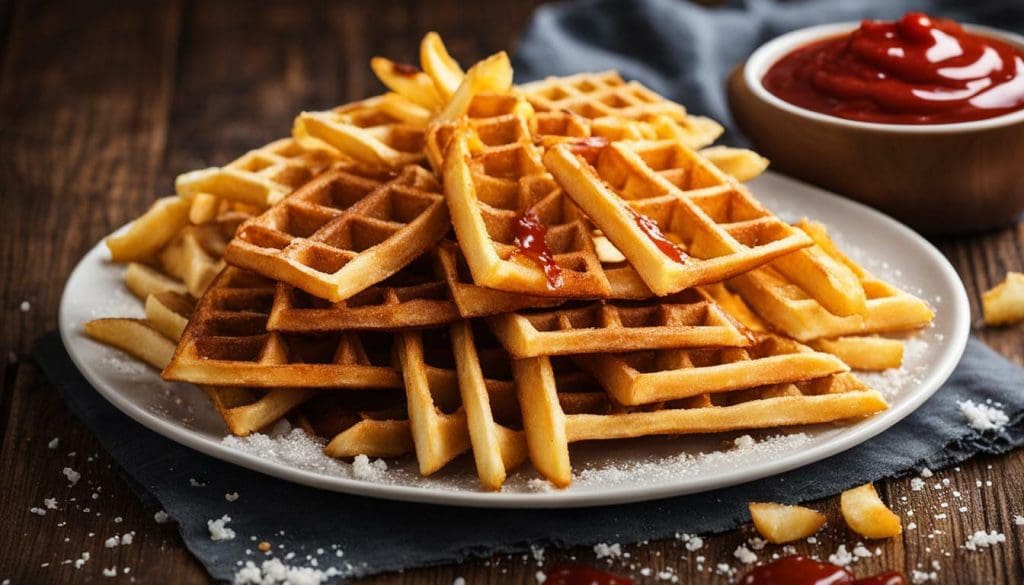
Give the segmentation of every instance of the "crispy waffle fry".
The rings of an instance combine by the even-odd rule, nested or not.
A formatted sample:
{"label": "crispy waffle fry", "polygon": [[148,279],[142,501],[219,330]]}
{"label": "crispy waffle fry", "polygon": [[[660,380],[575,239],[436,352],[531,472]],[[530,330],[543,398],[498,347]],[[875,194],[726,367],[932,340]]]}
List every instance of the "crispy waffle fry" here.
{"label": "crispy waffle fry", "polygon": [[444,174],[445,192],[455,232],[475,283],[481,286],[541,296],[582,297],[607,297],[612,290],[594,250],[589,223],[545,172],[540,162],[540,150],[528,142],[529,132],[525,129],[509,145],[487,150],[474,158],[469,149],[469,130],[457,129],[446,152]]}
{"label": "crispy waffle fry", "polygon": [[554,355],[621,352],[645,349],[744,346],[751,342],[731,318],[713,303],[695,291],[666,299],[642,303],[594,302],[579,306],[504,313],[487,319],[495,335],[514,358]]}
{"label": "crispy waffle fry", "polygon": [[347,333],[317,336],[268,332],[266,326],[275,293],[274,283],[250,273],[229,267],[221,273],[198,303],[195,313],[184,332],[173,359],[163,373],[165,379],[211,385],[265,387],[370,388],[401,388],[401,379],[396,370],[389,366],[387,341],[376,338]]}
{"label": "crispy waffle fry", "polygon": [[391,277],[337,303],[333,303],[313,296],[288,284],[278,283],[268,325],[269,330],[291,332],[324,332],[350,330],[396,330],[437,326],[454,322],[461,317],[444,279],[435,273],[435,254],[429,254],[415,260]]}
{"label": "crispy waffle fry", "polygon": [[386,94],[323,112],[303,112],[296,118],[293,129],[294,139],[305,148],[344,160],[351,158],[366,164],[398,168],[422,160],[424,128],[431,115],[431,111],[396,94]]}
{"label": "crispy waffle fry", "polygon": [[664,138],[678,140],[692,148],[701,148],[714,142],[723,132],[722,126],[707,118],[688,115],[683,106],[665,99],[637,82],[626,82],[614,70],[600,73],[586,73],[564,77],[551,77],[537,82],[520,85],[519,89],[539,112],[570,112],[592,121],[595,135],[617,140],[647,140]]}
{"label": "crispy waffle fry", "polygon": [[887,404],[881,394],[868,388],[851,374],[844,373],[793,384],[778,384],[724,393],[698,396],[650,410],[623,409],[608,401],[571,410],[561,407],[560,393],[602,395],[575,380],[571,383],[560,382],[556,375],[551,361],[559,358],[537,357],[513,361],[513,368],[531,462],[542,475],[558,487],[568,486],[572,477],[568,445],[573,442],[659,435],[675,435],[777,427],[828,422],[871,414],[887,408]]}
{"label": "crispy waffle fry", "polygon": [[447,212],[439,186],[431,173],[412,164],[395,175],[359,175],[343,170],[329,172],[312,181],[263,214],[244,223],[228,247],[225,258],[232,264],[290,284],[316,296],[336,302],[347,298],[391,276],[436,244],[449,228]]}
{"label": "crispy waffle fry", "polygon": [[111,252],[111,261],[119,263],[145,261],[152,260],[160,249],[175,237],[188,223],[190,203],[175,196],[160,198],[141,216],[136,219],[127,230],[120,234],[108,237],[106,243]]}
{"label": "crispy waffle fry", "polygon": [[181,174],[176,180],[177,193],[187,199],[204,194],[261,208],[265,208],[279,201],[290,192],[324,170],[330,163],[330,159],[318,153],[304,149],[294,140],[287,138],[278,140],[250,152],[222,167],[213,167]]}
{"label": "crispy waffle fry", "polygon": [[769,384],[796,383],[850,370],[843,362],[832,355],[814,351],[796,342],[767,334],[748,347],[735,348],[667,349],[640,351],[621,354],[597,354],[574,357],[578,365],[594,377],[617,403],[625,405],[640,405],[692,397],[697,395],[725,392]]}
{"label": "crispy waffle fry", "polygon": [[724,174],[695,152],[675,141],[627,143],[590,142],[555,144],[544,156],[544,164],[572,198],[630,262],[650,289],[660,296],[694,286],[719,281],[811,244],[806,234],[787,225],[770,213],[750,195],[746,188]]}
{"label": "crispy waffle fry", "polygon": [[813,224],[801,224],[815,238],[816,254],[825,254],[851,271],[856,276],[865,295],[866,312],[863,316],[856,314],[843,317],[831,313],[809,292],[784,274],[773,265],[762,267],[737,276],[728,281],[728,287],[737,292],[750,307],[774,329],[803,342],[815,339],[889,332],[900,332],[919,328],[931,322],[934,314],[925,302],[875,277],[838,250],[820,227]]}

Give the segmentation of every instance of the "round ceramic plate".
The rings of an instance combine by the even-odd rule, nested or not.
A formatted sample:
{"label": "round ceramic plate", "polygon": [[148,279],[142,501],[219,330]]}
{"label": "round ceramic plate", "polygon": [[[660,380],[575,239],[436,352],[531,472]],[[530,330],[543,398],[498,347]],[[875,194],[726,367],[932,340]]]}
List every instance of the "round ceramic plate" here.
{"label": "round ceramic plate", "polygon": [[969,306],[962,283],[948,261],[924,239],[897,222],[869,208],[779,175],[768,173],[751,182],[751,188],[762,201],[787,221],[807,217],[825,222],[842,248],[874,273],[927,300],[936,310],[935,324],[907,342],[903,368],[881,374],[861,374],[862,379],[885,394],[891,405],[887,411],[853,423],[820,425],[762,432],[698,436],[597,442],[572,446],[573,482],[569,489],[555,490],[526,464],[511,474],[502,492],[488,493],[480,490],[471,457],[463,456],[430,478],[419,477],[413,458],[356,464],[326,458],[317,442],[284,425],[247,438],[231,437],[203,393],[195,386],[163,382],[157,372],[111,348],[89,340],[82,332],[83,322],[105,316],[142,316],[142,305],[122,285],[123,266],[111,264],[106,247],[99,243],[82,259],[66,285],[60,309],[60,330],[68,351],[82,373],[107,400],[134,420],[177,442],[217,458],[285,480],[329,490],[383,498],[478,507],[567,507],[615,504],[705,491],[778,474],[825,458],[872,438],[914,411],[948,378],[964,349],[969,331]]}

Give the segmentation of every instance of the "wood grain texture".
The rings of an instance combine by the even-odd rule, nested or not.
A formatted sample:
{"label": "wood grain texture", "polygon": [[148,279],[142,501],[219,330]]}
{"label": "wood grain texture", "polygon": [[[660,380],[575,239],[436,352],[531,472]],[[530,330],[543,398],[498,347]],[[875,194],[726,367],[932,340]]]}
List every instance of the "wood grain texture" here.
{"label": "wood grain texture", "polygon": [[[81,255],[103,235],[140,213],[154,197],[171,191],[175,174],[207,164],[219,164],[288,132],[295,112],[328,107],[380,91],[366,64],[375,53],[415,62],[419,37],[427,30],[439,30],[458,59],[468,63],[496,50],[512,48],[535,3],[393,2],[301,2],[189,2],[166,1],[125,4],[116,2],[0,3],[0,191],[5,229],[0,235],[0,356],[0,384],[0,578],[19,583],[137,582],[142,583],[206,583],[207,575],[186,550],[173,525],[153,522],[153,511],[140,504],[88,430],[74,419],[25,353],[38,334],[55,327],[61,285]],[[980,458],[956,470],[937,472],[924,491],[912,491],[908,478],[880,483],[880,492],[917,527],[897,539],[867,545],[882,552],[856,563],[858,574],[892,568],[928,570],[938,560],[940,583],[1019,583],[1024,581],[1024,529],[1013,524],[1013,516],[1024,513],[1024,450],[996,458]],[[677,539],[625,546],[631,557],[610,566],[645,583],[657,582],[657,572],[669,568],[686,583],[723,583],[728,578],[713,573],[717,561],[739,566],[732,552],[754,534],[748,527],[706,539],[703,549],[689,553]],[[980,293],[1000,281],[1007,270],[1024,270],[1024,225],[1012,229],[938,242],[966,283],[976,323],[980,323]],[[539,566],[532,560],[502,555],[461,565],[413,570],[363,580],[377,585],[447,585],[460,575],[469,583],[532,583]],[[811,504],[827,513],[831,522],[815,546],[801,542],[799,552],[827,556],[843,543],[850,549],[859,540],[839,522],[837,498]],[[1024,329],[1020,326],[990,330],[977,325],[976,333],[1003,354],[1024,365]],[[1007,543],[972,553],[960,548],[968,536],[981,528],[1005,533]],[[545,568],[562,561],[596,562],[591,550],[546,551]],[[102,544],[108,536],[136,531],[132,545],[108,549]],[[28,512],[52,496],[61,507],[41,517]],[[67,465],[84,474],[72,488],[61,471]],[[62,561],[79,559],[85,551],[92,557],[80,570]],[[117,579],[105,579],[102,569],[118,566]],[[57,450],[46,447],[53,437],[61,438]],[[704,571],[698,571],[697,556],[705,556]],[[18,309],[24,299],[32,305],[27,313]],[[757,552],[763,558],[780,547]]]}

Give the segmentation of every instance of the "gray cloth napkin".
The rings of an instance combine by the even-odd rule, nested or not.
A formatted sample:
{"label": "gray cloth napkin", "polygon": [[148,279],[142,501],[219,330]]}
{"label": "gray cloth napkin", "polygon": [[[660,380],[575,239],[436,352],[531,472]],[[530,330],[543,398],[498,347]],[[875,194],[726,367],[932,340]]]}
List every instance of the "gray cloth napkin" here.
{"label": "gray cloth napkin", "polygon": [[[481,510],[384,501],[320,491],[277,480],[199,454],[148,431],[109,405],[77,372],[55,332],[40,338],[33,355],[71,409],[94,432],[121,467],[124,476],[147,505],[166,510],[178,524],[185,543],[216,579],[232,579],[240,561],[262,561],[250,536],[273,542],[276,557],[294,551],[297,564],[308,565],[306,554],[318,559],[319,567],[335,566],[347,575],[363,575],[527,549],[530,545],[567,546],[668,537],[678,531],[693,533],[726,531],[747,520],[746,503],[752,500],[795,502],[830,496],[855,484],[909,474],[919,467],[942,468],[981,453],[1001,453],[1024,444],[1024,371],[973,339],[951,380],[915,413],[873,440],[822,462],[775,477],[713,492],[638,504],[571,510]],[[517,80],[614,67],[667,95],[681,99],[692,109],[728,123],[721,90],[726,70],[769,36],[813,23],[870,16],[894,17],[911,6],[976,22],[994,22],[1005,27],[1024,22],[1024,6],[976,1],[967,9],[954,9],[949,1],[932,3],[871,0],[859,3],[820,0],[789,3],[754,1],[713,10],[670,0],[649,0],[634,2],[591,1],[540,9],[519,46]],[[1001,402],[1011,421],[1001,432],[978,433],[969,427],[956,402],[964,400]],[[230,514],[235,540],[211,541],[206,521]],[[227,503],[224,493],[238,491],[241,498]],[[193,488],[191,477],[206,485]]]}
{"label": "gray cloth napkin", "polygon": [[[72,363],[55,331],[38,340],[33,356],[71,409],[96,435],[120,466],[124,476],[147,505],[165,510],[179,525],[184,542],[216,579],[230,579],[238,569],[238,561],[263,561],[250,535],[273,543],[277,558],[294,551],[299,564],[307,565],[306,554],[317,558],[320,568],[334,566],[348,575],[364,575],[413,567],[462,561],[468,557],[527,550],[530,545],[563,547],[608,542],[626,543],[673,536],[676,532],[701,533],[726,531],[748,520],[748,501],[798,502],[830,496],[857,484],[911,473],[922,466],[937,469],[953,465],[979,453],[1002,453],[1024,444],[1024,371],[973,338],[951,379],[917,411],[878,437],[829,459],[776,477],[702,494],[627,505],[563,510],[486,510],[393,502],[321,491],[278,480],[202,455],[149,431],[115,409],[92,388]],[[979,433],[971,428],[956,403],[965,399],[1000,402],[1011,419],[1002,431]],[[236,539],[212,542],[206,521],[230,514]],[[227,503],[224,493],[239,492],[240,499]],[[191,486],[193,478],[205,485]]]}

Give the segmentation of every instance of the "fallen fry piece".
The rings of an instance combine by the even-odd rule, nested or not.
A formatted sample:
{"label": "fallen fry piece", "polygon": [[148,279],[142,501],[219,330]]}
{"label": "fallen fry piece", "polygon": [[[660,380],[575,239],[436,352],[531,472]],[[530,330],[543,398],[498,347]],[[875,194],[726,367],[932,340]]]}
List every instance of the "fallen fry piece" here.
{"label": "fallen fry piece", "polygon": [[855,532],[865,537],[874,539],[891,537],[901,534],[902,530],[900,517],[889,509],[881,500],[872,484],[868,483],[859,487],[844,491],[841,496],[840,506],[842,514],[848,526]]}
{"label": "fallen fry piece", "polygon": [[708,159],[721,170],[742,182],[750,180],[758,176],[768,167],[769,161],[754,151],[746,149],[723,146],[712,146],[701,150],[700,153]]}
{"label": "fallen fry piece", "polygon": [[805,538],[814,534],[824,525],[826,519],[823,514],[815,510],[801,506],[772,503],[750,502],[749,509],[756,529],[763,538],[774,544],[786,543]]}
{"label": "fallen fry piece", "polygon": [[1024,319],[1024,273],[1014,272],[1009,272],[1003,282],[982,294],[982,303],[985,323],[990,326],[1010,324]]}

